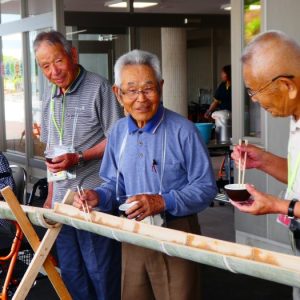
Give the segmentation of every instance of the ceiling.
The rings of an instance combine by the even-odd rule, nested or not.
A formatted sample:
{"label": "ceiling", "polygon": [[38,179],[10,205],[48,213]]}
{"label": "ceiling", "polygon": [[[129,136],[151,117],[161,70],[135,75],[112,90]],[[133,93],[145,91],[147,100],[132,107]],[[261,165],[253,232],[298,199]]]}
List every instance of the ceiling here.
{"label": "ceiling", "polygon": [[[221,5],[230,3],[230,0],[158,0],[159,4],[153,7],[141,9],[136,9],[135,12],[144,13],[176,14],[198,14],[202,15],[206,14],[213,15],[229,15],[229,12],[221,9]],[[127,9],[122,9],[110,8],[104,5],[107,0],[62,0],[65,11],[84,12],[127,12]],[[28,5],[29,15],[37,15],[43,13],[52,11],[52,0],[28,0]],[[0,0],[0,6],[1,14],[20,14],[21,9],[20,6],[21,0]]]}
{"label": "ceiling", "polygon": [[[136,9],[135,12],[156,13],[193,14],[229,14],[229,12],[225,11],[220,8],[222,4],[230,3],[230,0],[159,0],[159,5],[150,8],[142,9]],[[108,0],[64,0],[65,11],[107,12],[123,12],[127,10],[121,9],[109,8],[103,5]]]}

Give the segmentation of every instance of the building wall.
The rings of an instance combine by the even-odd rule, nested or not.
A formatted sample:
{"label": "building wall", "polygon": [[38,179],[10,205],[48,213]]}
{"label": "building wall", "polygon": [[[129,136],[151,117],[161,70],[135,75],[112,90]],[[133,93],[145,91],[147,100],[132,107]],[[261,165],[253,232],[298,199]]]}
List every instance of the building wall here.
{"label": "building wall", "polygon": [[223,66],[231,63],[230,27],[226,28],[210,29],[199,29],[188,34],[188,42],[196,39],[200,39],[198,47],[197,45],[188,47],[187,53],[188,65],[188,102],[199,102],[199,89],[205,89],[210,91],[211,95],[213,95],[215,89],[220,81],[220,71]]}

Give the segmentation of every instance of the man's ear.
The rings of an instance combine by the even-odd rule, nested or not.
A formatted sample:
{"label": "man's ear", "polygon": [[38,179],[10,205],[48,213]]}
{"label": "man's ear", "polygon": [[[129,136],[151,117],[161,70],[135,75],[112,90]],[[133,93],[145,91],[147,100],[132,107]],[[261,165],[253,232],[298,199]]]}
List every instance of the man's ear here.
{"label": "man's ear", "polygon": [[113,84],[112,90],[113,88],[113,91],[119,103],[122,107],[124,106],[122,98],[120,94],[120,90],[118,86],[114,85]]}
{"label": "man's ear", "polygon": [[280,78],[281,87],[283,90],[284,91],[288,93],[289,99],[294,100],[296,98],[299,91],[297,86],[293,80],[288,78]]}

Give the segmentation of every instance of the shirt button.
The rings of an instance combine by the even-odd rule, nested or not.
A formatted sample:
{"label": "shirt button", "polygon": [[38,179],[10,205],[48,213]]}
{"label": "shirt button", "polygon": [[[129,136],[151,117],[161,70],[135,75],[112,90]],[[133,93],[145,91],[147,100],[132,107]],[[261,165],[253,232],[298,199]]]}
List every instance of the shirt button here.
{"label": "shirt button", "polygon": [[138,155],[141,159],[143,157],[143,153],[139,153]]}
{"label": "shirt button", "polygon": [[144,142],[140,141],[137,143],[141,146],[144,144],[142,143]]}

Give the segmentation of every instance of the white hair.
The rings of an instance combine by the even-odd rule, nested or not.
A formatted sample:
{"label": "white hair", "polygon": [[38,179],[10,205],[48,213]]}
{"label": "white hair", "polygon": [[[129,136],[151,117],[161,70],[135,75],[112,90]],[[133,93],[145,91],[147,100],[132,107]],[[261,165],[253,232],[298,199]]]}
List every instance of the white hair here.
{"label": "white hair", "polygon": [[114,69],[115,81],[115,85],[119,87],[121,86],[121,72],[124,66],[129,65],[146,65],[152,68],[155,74],[155,75],[157,82],[160,82],[162,79],[160,64],[158,57],[152,53],[136,49],[135,49],[119,57],[115,64]]}
{"label": "white hair", "polygon": [[[288,48],[294,52],[298,57],[300,52],[300,47],[298,43],[293,39],[283,32],[278,30],[271,30],[259,34],[246,46],[242,54],[241,60],[243,64],[245,64],[252,60],[255,55],[256,55],[256,51],[260,50],[260,46],[264,44],[271,43],[275,41],[277,41],[281,47]],[[274,51],[276,50],[278,49],[274,49]]]}

